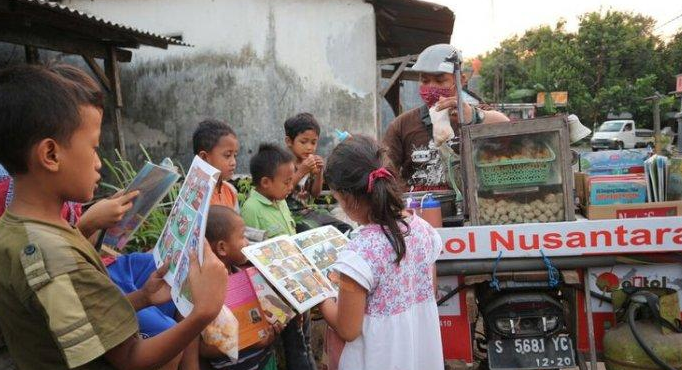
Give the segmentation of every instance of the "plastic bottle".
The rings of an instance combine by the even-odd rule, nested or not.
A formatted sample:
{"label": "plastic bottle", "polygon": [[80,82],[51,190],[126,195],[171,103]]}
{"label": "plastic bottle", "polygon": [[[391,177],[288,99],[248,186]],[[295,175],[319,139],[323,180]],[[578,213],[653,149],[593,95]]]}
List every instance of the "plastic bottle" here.
{"label": "plastic bottle", "polygon": [[408,211],[409,212],[414,215],[420,216],[421,218],[421,204],[418,199],[415,199],[410,197],[406,199],[406,207]]}
{"label": "plastic bottle", "polygon": [[429,193],[424,196],[421,201],[421,217],[426,221],[432,226],[436,228],[442,227],[442,220],[441,203],[436,199]]}
{"label": "plastic bottle", "polygon": [[343,142],[344,141],[351,136],[347,131],[341,131],[337,129],[335,129],[335,133],[339,142]]}

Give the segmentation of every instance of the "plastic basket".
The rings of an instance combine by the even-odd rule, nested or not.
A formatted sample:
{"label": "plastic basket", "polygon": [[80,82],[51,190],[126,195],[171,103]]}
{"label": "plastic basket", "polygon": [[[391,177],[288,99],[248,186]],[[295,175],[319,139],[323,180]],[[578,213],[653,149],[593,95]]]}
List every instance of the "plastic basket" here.
{"label": "plastic basket", "polygon": [[550,176],[551,164],[556,158],[554,151],[546,143],[544,144],[548,149],[551,157],[539,159],[512,159],[489,163],[479,163],[479,156],[477,155],[475,164],[478,169],[479,183],[486,188],[504,186],[519,186],[546,183]]}

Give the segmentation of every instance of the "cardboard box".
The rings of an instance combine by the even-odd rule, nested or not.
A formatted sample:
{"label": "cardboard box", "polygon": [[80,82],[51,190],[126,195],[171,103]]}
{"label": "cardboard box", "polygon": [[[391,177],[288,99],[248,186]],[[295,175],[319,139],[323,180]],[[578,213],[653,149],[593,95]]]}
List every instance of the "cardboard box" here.
{"label": "cardboard box", "polygon": [[583,208],[583,212],[586,217],[591,220],[608,219],[637,218],[676,216],[682,216],[682,201],[669,201],[667,202],[656,202],[636,204],[620,204],[597,206],[589,205]]}
{"label": "cardboard box", "polygon": [[682,216],[682,201],[654,202],[650,203],[628,204],[598,205],[593,205],[589,204],[589,175],[579,172],[575,174],[575,182],[576,194],[580,200],[580,206],[585,217],[591,220],[608,219],[631,218],[661,217],[670,216]]}

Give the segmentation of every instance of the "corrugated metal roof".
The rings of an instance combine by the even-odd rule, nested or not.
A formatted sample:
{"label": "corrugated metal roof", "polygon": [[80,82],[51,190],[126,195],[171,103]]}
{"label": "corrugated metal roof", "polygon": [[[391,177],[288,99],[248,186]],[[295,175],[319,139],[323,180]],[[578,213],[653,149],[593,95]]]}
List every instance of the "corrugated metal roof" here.
{"label": "corrugated metal roof", "polygon": [[[179,40],[163,36],[144,30],[139,29],[114,22],[53,2],[40,0],[0,0],[0,13],[5,11],[20,13],[27,16],[42,14],[49,12],[64,20],[70,20],[88,25],[95,28],[92,33],[88,35],[94,38],[101,36],[102,41],[108,41],[117,46],[117,41],[134,41],[142,45],[154,46],[156,47],[165,48],[169,45],[192,46]],[[108,31],[106,36],[118,36],[120,40],[113,38],[105,38],[104,35],[98,35],[98,31]],[[126,45],[123,43],[122,47],[137,47],[130,44]]]}
{"label": "corrugated metal roof", "polygon": [[422,50],[431,45],[441,43],[450,43],[455,17],[454,13],[446,6],[418,0],[364,0],[373,5],[375,10],[376,24],[377,54],[378,59],[415,54],[419,54]]}

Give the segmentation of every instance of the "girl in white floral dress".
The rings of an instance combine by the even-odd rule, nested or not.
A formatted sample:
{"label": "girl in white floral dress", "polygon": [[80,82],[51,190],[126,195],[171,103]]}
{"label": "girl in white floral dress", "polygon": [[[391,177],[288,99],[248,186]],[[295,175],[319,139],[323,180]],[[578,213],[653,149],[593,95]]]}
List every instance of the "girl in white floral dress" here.
{"label": "girl in white floral dress", "polygon": [[340,288],[338,300],[328,299],[319,306],[324,318],[346,343],[339,362],[339,370],[433,370],[444,369],[438,313],[434,294],[435,262],[442,248],[441,239],[433,228],[421,218],[406,214],[400,194],[400,186],[392,173],[383,166],[384,160],[383,151],[372,138],[354,136],[336,147],[329,158],[325,174],[325,179],[339,203],[349,217],[363,226],[340,255],[334,267],[340,274]]}

